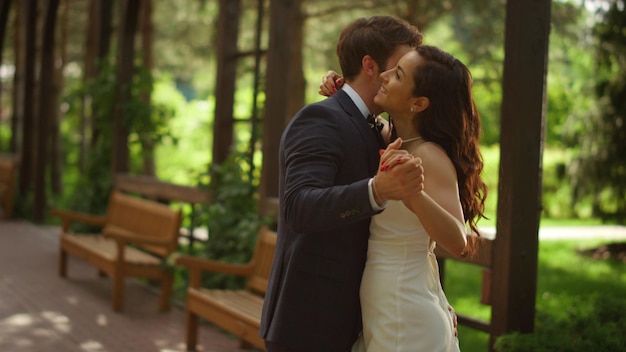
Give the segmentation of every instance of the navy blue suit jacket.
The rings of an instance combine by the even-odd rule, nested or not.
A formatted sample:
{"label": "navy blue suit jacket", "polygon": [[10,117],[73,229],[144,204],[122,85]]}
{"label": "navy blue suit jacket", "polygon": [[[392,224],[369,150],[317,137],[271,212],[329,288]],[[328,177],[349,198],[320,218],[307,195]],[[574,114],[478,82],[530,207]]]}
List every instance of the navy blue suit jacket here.
{"label": "navy blue suit jacket", "polygon": [[356,106],[344,91],[340,91],[331,97],[320,102],[306,106],[293,118],[283,133],[280,144],[280,175],[279,184],[280,206],[276,252],[264,304],[260,333],[261,337],[274,343],[300,351],[331,352],[348,350],[361,331],[361,318],[359,289],[366,258],[370,219],[375,212],[370,205],[367,182],[376,172],[379,159],[378,153],[379,145],[367,122]]}

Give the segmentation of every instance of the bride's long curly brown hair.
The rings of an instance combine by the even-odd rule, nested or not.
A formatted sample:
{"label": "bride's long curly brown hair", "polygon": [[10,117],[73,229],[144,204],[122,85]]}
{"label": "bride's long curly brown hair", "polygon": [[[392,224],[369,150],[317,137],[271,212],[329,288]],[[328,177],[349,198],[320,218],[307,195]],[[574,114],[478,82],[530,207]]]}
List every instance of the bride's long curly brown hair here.
{"label": "bride's long curly brown hair", "polygon": [[481,132],[480,117],[475,105],[472,94],[472,76],[467,67],[458,59],[436,47],[430,46],[420,46],[415,49],[423,60],[418,66],[413,75],[415,86],[413,95],[417,97],[423,96],[429,98],[430,102],[429,107],[418,115],[414,120],[417,130],[424,139],[440,145],[446,152],[452,161],[456,170],[460,197],[465,220],[475,234],[479,234],[476,223],[480,218],[484,218],[485,201],[487,194],[487,188],[481,177],[483,166],[483,160],[479,150],[479,140]]}

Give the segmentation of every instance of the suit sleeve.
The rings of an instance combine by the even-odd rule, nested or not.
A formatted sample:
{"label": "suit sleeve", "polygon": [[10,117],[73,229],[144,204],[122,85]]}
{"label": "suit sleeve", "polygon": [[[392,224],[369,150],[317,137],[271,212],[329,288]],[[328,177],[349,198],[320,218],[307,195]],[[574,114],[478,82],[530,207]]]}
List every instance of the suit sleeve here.
{"label": "suit sleeve", "polygon": [[285,153],[283,211],[284,220],[292,230],[298,232],[312,232],[333,230],[370,217],[374,214],[369,201],[367,168],[363,166],[358,167],[354,158],[363,158],[368,149],[363,146],[363,140],[347,117],[339,114],[333,114],[331,110],[309,106],[300,112],[294,119],[283,137],[283,152]]}

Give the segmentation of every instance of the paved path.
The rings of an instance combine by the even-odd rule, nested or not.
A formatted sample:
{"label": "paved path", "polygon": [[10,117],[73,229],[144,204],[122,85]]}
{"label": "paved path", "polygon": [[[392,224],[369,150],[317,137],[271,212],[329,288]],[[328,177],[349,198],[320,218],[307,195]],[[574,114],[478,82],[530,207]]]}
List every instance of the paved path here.
{"label": "paved path", "polygon": [[[26,222],[0,220],[0,352],[173,352],[184,351],[184,313],[179,304],[167,313],[158,313],[158,295],[152,290],[133,280],[127,280],[125,295],[125,313],[116,313],[111,310],[111,285],[108,279],[98,277],[94,268],[70,257],[67,280],[57,276],[58,242],[58,232],[39,227]],[[199,333],[200,351],[226,352],[231,351],[254,351],[239,349],[237,341],[210,325],[204,325]]]}
{"label": "paved path", "polygon": [[[548,226],[540,227],[539,232],[539,240],[566,240],[589,239],[614,240],[626,240],[626,226],[610,225],[612,226],[586,226],[556,227]],[[496,233],[495,228],[481,228],[482,232],[481,232],[486,238],[493,239]]]}

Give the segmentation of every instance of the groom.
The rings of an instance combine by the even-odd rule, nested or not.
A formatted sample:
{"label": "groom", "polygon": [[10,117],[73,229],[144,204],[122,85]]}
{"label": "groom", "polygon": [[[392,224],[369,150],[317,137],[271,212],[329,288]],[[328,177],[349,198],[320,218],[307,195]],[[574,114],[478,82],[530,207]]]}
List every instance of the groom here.
{"label": "groom", "polygon": [[380,73],[395,66],[401,56],[421,43],[422,37],[417,28],[390,16],[375,16],[354,21],[342,31],[336,48],[345,82],[341,91],[324,101],[306,106],[296,114],[283,133],[280,145],[280,210],[276,251],[263,308],[260,336],[265,339],[267,352],[348,352],[361,331],[359,289],[366,257],[370,218],[383,209],[387,200],[404,198],[408,194],[419,191],[423,187],[421,163],[400,148],[400,141],[391,144],[388,150],[400,164],[385,172],[377,173],[380,146],[366,118],[369,114],[377,115],[383,111],[372,102],[380,86]]}

